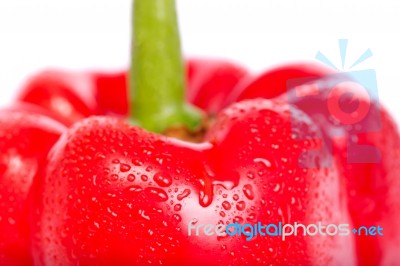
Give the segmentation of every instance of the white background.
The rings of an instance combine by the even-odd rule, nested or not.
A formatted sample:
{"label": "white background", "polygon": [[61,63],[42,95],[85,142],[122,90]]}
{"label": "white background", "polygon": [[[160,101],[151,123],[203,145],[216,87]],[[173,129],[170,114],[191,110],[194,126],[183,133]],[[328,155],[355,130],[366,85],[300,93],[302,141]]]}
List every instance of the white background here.
{"label": "white background", "polygon": [[[365,1],[337,0],[333,1],[307,0],[300,1],[240,0],[177,0],[184,53],[189,56],[196,55],[229,58],[246,66],[257,73],[275,64],[298,59],[313,59],[317,51],[321,51],[336,65],[341,66],[337,39],[349,39],[347,66],[354,62],[369,47],[375,55],[355,69],[376,69],[377,75],[380,100],[388,106],[394,116],[400,121],[400,32],[398,28],[400,24],[400,2],[395,0]],[[120,69],[127,66],[129,58],[131,0],[0,0],[0,106],[9,103],[17,89],[28,76],[42,69],[52,67],[72,69]]]}

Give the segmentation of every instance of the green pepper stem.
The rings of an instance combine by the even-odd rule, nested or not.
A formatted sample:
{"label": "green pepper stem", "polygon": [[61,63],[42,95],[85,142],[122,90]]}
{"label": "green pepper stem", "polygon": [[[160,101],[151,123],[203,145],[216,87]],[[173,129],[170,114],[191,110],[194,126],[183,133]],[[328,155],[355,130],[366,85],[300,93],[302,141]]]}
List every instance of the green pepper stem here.
{"label": "green pepper stem", "polygon": [[132,55],[129,81],[131,105],[130,116],[144,128],[154,132],[162,132],[171,127],[178,126],[184,126],[191,130],[201,125],[202,113],[197,109],[186,103],[185,90],[185,71],[181,52],[180,41],[175,4],[175,0],[134,0],[132,46]]}

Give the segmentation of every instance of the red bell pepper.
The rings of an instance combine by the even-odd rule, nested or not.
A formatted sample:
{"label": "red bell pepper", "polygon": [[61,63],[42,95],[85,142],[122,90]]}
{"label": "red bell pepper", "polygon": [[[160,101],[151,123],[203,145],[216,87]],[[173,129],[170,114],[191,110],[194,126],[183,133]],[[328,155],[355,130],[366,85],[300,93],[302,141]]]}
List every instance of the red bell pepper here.
{"label": "red bell pepper", "polygon": [[[35,209],[33,221],[41,221],[33,227],[33,253],[36,264],[107,264],[114,262],[125,264],[160,263],[224,264],[261,263],[342,264],[355,262],[352,237],[297,236],[282,242],[271,236],[256,237],[252,242],[242,237],[214,236],[190,237],[187,228],[205,223],[220,224],[252,222],[315,223],[350,223],[346,208],[343,187],[336,167],[327,170],[302,168],[309,158],[301,157],[305,151],[319,147],[322,143],[309,140],[301,140],[302,136],[321,136],[319,129],[301,111],[291,118],[288,105],[264,100],[255,100],[235,104],[220,113],[200,144],[179,141],[146,131],[116,118],[104,117],[90,118],[76,124],[53,147],[44,168],[39,173],[35,189]],[[131,96],[134,100],[131,109],[135,123],[148,130],[163,132],[171,127],[190,132],[201,127],[202,115],[195,109],[184,103],[182,67],[177,47],[176,17],[172,2],[157,2],[138,0],[135,4],[135,42],[148,44],[133,47],[134,63],[132,67]],[[325,161],[329,154],[319,154],[314,160]],[[165,16],[157,16],[152,10],[162,10]],[[162,32],[174,33],[165,37]]]}

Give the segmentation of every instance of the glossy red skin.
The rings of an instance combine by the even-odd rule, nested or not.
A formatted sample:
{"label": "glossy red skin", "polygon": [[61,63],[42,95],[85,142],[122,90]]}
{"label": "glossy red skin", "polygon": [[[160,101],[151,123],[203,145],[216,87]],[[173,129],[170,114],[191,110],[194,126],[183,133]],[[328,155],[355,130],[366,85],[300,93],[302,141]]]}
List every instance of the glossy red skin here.
{"label": "glossy red skin", "polygon": [[95,97],[96,93],[96,85],[91,74],[60,70],[47,70],[32,77],[21,90],[16,100],[37,105],[49,111],[62,123],[68,126],[86,117],[99,113],[97,101]]}
{"label": "glossy red skin", "polygon": [[24,109],[14,110],[12,107],[7,110],[0,110],[0,265],[31,265],[32,263],[29,251],[29,236],[27,227],[27,203],[28,193],[37,170],[41,161],[64,130],[64,126],[43,115],[30,112],[37,107],[30,108],[24,105]]}
{"label": "glossy red skin", "polygon": [[229,106],[231,103],[247,99],[252,99],[260,97],[268,99],[271,99],[287,92],[287,82],[293,79],[302,79],[310,81],[318,79],[326,75],[336,73],[333,69],[319,63],[311,61],[307,61],[303,62],[294,62],[280,65],[253,77],[249,77],[245,79],[237,86],[234,89],[224,103],[223,107]]}
{"label": "glossy red skin", "polygon": [[[347,193],[349,200],[349,210],[355,226],[375,226],[379,225],[384,228],[384,236],[378,237],[356,237],[359,265],[397,265],[400,252],[400,230],[398,224],[400,220],[400,137],[396,124],[387,112],[376,99],[369,99],[362,96],[359,87],[346,83],[346,92],[359,96],[353,97],[360,103],[371,103],[368,115],[365,119],[348,127],[334,118],[327,107],[327,100],[330,96],[331,88],[319,85],[319,94],[314,96],[300,97],[293,97],[281,96],[280,101],[294,105],[309,115],[313,120],[323,131],[325,142],[332,144],[332,154],[339,163],[342,175],[346,179]],[[366,163],[368,159],[367,155],[357,145],[367,145],[377,148],[381,158],[378,162]],[[356,163],[349,161],[348,151],[357,152],[357,157],[362,159],[364,163]],[[355,100],[343,100],[341,106],[342,110],[350,109]],[[303,86],[298,90],[304,95],[313,90],[312,86]],[[324,79],[321,79],[318,84],[324,84]]]}
{"label": "glossy red skin", "polygon": [[98,72],[92,74],[95,83],[95,87],[94,89],[98,107],[99,111],[96,115],[110,115],[123,117],[127,117],[129,112],[128,95],[128,77],[126,71],[121,71],[113,73]]}
{"label": "glossy red skin", "polygon": [[[50,111],[56,119],[68,126],[86,117],[93,115],[109,115],[127,117],[129,109],[127,88],[128,80],[127,73],[123,71],[113,73],[97,72],[77,72],[57,70],[48,70],[33,76],[22,89],[17,100],[38,105]],[[209,113],[215,113],[221,110],[223,101],[236,85],[247,73],[243,68],[223,60],[191,59],[187,61],[188,97],[192,103]]]}
{"label": "glossy red skin", "polygon": [[190,59],[187,64],[188,80],[188,100],[198,107],[206,111],[210,114],[216,114],[223,109],[227,97],[231,94],[234,89],[244,78],[250,78],[250,73],[244,68],[229,62],[223,60],[199,59]]}
{"label": "glossy red skin", "polygon": [[[298,160],[302,152],[319,147],[319,142],[293,140],[292,133],[299,137],[304,134],[320,137],[320,133],[307,116],[299,112],[293,120],[290,116],[289,107],[265,100],[255,100],[235,104],[221,113],[202,144],[192,144],[157,135],[129,125],[122,120],[108,117],[93,117],[76,124],[64,134],[50,152],[46,168],[39,174],[35,184],[35,205],[32,223],[36,233],[32,239],[36,265],[102,265],[117,264],[130,265],[154,263],[203,265],[207,263],[214,265],[270,264],[333,265],[350,265],[354,263],[353,237],[313,237],[296,236],[283,242],[275,237],[257,237],[248,242],[241,237],[188,237],[187,228],[189,220],[196,218],[199,223],[257,222],[268,223],[287,222],[302,222],[306,224],[319,221],[326,223],[349,223],[343,189],[336,168],[325,170],[300,168]],[[326,156],[320,154],[319,160],[324,161]]]}

